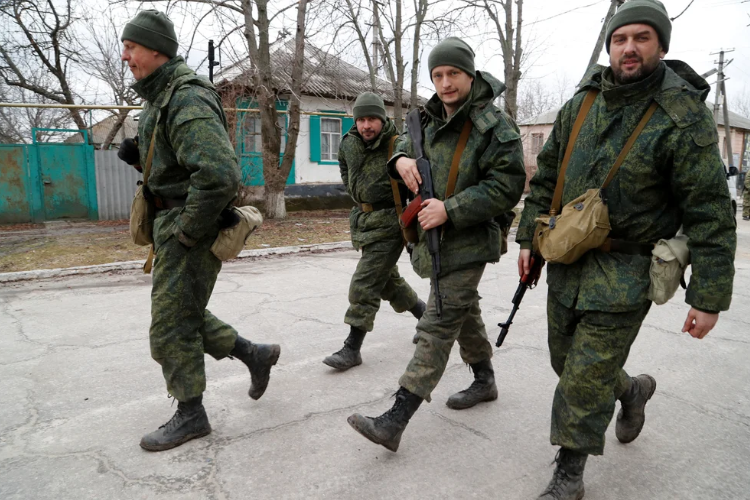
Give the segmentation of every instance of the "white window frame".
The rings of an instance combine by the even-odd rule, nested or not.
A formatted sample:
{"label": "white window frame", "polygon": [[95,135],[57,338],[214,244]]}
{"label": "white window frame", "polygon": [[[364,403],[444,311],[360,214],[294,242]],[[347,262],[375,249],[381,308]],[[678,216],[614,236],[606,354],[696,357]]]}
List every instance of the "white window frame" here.
{"label": "white window frame", "polygon": [[[342,133],[341,131],[342,127],[342,118],[327,117],[321,116],[320,121],[320,157],[321,161],[338,161],[338,144],[340,144]],[[338,122],[338,132],[332,132],[324,131],[324,122],[328,120]],[[324,135],[328,136],[328,142],[329,150],[325,151],[323,148],[324,143],[323,138]],[[331,152],[334,136],[337,140],[337,145],[334,149],[336,150]]]}

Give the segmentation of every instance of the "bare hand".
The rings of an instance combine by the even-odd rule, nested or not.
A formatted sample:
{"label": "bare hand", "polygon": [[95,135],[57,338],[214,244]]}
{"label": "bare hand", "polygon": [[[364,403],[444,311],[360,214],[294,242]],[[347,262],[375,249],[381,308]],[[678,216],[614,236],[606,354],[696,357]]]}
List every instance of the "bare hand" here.
{"label": "bare hand", "polygon": [[530,273],[530,267],[531,249],[521,249],[519,253],[518,264],[519,277],[522,278]]}
{"label": "bare hand", "polygon": [[397,158],[396,165],[396,169],[407,187],[414,193],[418,193],[419,185],[423,182],[417,168],[416,160],[404,156]]}
{"label": "bare hand", "polygon": [[709,313],[700,311],[693,307],[689,311],[684,325],[682,329],[683,333],[687,332],[693,337],[699,339],[703,338],[713,329],[717,322],[719,317],[719,313]]}
{"label": "bare hand", "polygon": [[428,230],[442,225],[448,220],[448,216],[444,206],[443,201],[433,198],[422,202],[422,209],[418,215],[418,220],[423,230]]}

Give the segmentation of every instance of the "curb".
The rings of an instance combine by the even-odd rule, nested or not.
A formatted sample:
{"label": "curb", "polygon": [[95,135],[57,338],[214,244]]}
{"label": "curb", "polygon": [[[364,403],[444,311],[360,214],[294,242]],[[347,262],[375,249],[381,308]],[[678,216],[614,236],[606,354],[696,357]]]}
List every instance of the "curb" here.
{"label": "curb", "polygon": [[[0,273],[0,283],[8,283],[22,281],[91,274],[96,274],[117,271],[141,270],[146,260],[119,262],[97,265],[65,268],[36,270],[6,273]],[[229,262],[241,259],[291,255],[303,253],[318,253],[338,250],[353,249],[351,241],[343,241],[328,243],[247,250],[243,250],[237,258]]]}

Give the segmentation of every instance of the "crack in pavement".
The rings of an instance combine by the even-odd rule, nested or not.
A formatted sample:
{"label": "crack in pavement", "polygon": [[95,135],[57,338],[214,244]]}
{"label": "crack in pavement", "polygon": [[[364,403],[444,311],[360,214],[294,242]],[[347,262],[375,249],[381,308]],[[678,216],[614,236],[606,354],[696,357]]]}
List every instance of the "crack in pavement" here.
{"label": "crack in pavement", "polygon": [[[667,329],[653,325],[644,323],[641,328],[647,328],[663,333],[671,335],[683,337],[683,336],[688,335],[687,333],[679,332]],[[721,340],[721,341],[738,343],[750,345],[750,341],[729,338],[720,336],[715,334],[710,336],[711,339]]]}
{"label": "crack in pavement", "polygon": [[434,410],[426,409],[426,412],[431,414],[448,423],[452,426],[460,428],[469,432],[476,436],[491,442],[492,440],[489,436],[465,424],[452,419]]}
{"label": "crack in pavement", "polygon": [[700,413],[722,420],[735,423],[746,427],[750,428],[750,416],[745,415],[728,408],[716,405],[717,407],[735,415],[740,419],[734,419],[722,414],[722,413],[706,408],[674,394],[660,390],[659,395],[684,404],[691,407]]}

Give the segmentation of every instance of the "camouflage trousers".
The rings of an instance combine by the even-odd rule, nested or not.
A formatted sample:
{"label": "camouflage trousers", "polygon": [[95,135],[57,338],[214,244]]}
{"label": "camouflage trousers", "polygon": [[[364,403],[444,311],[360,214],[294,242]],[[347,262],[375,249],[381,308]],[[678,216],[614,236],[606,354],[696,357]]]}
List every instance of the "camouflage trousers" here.
{"label": "camouflage trousers", "polygon": [[179,401],[186,401],[201,395],[206,387],[204,363],[204,353],[218,359],[226,357],[233,348],[237,337],[237,331],[211,314],[206,308],[222,265],[221,261],[210,252],[210,248],[218,232],[206,235],[192,248],[184,247],[172,234],[173,222],[179,210],[175,209],[157,218],[154,224],[154,234],[156,254],[153,277],[150,337],[151,356],[161,365],[168,392]]}
{"label": "camouflage trousers", "polygon": [[437,318],[432,286],[426,310],[416,327],[420,335],[414,354],[399,382],[400,386],[428,401],[431,401],[431,393],[438,384],[445,370],[454,342],[459,341],[461,359],[467,364],[471,364],[490,359],[493,354],[481,316],[479,301],[478,286],[484,271],[485,265],[474,268],[452,272],[440,278],[440,287],[442,298],[442,319]]}
{"label": "camouflage trousers", "polygon": [[745,179],[743,193],[742,197],[743,201],[743,217],[747,217],[750,216],[750,175],[747,175]]}
{"label": "camouflage trousers", "polygon": [[616,401],[630,386],[630,377],[623,369],[631,347],[652,303],[648,301],[628,312],[584,311],[568,308],[559,301],[551,290],[548,294],[547,312],[548,320],[548,340],[552,367],[560,378],[554,395],[551,424],[551,443],[583,453],[598,455],[603,454],[606,430],[613,416]]}
{"label": "camouflage trousers", "polygon": [[362,247],[362,254],[350,284],[349,293],[349,299],[350,305],[345,316],[345,323],[351,326],[369,332],[373,330],[375,317],[380,307],[381,299],[388,301],[395,312],[399,313],[409,310],[417,304],[418,300],[417,294],[399,274],[396,264],[403,250],[403,243],[400,238],[375,242]]}

